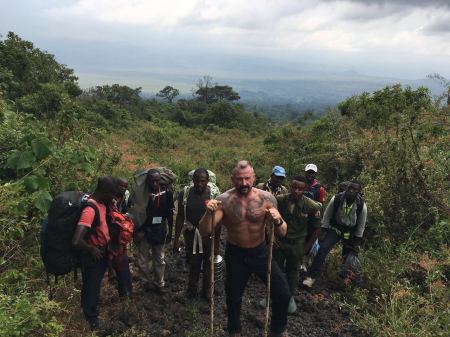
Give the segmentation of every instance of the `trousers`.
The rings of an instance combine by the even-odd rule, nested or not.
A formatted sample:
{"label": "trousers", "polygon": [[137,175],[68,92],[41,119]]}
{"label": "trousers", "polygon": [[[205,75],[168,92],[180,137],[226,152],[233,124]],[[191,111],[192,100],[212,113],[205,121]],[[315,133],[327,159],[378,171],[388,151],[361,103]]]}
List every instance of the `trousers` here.
{"label": "trousers", "polygon": [[165,260],[165,244],[157,245],[151,245],[146,238],[144,232],[138,232],[135,240],[136,254],[136,260],[137,266],[139,270],[144,277],[146,281],[150,282],[152,278],[152,272],[155,284],[159,287],[164,287],[165,283],[164,276],[166,263]]}
{"label": "trousers", "polygon": [[[240,317],[242,302],[242,296],[250,275],[254,273],[265,284],[267,284],[268,252],[268,248],[265,241],[258,246],[253,248],[242,248],[230,243],[226,244],[225,258],[226,270],[225,290],[228,320],[227,327],[229,333],[240,333],[241,329],[241,324]],[[271,331],[275,333],[280,333],[285,330],[287,323],[287,311],[290,298],[290,293],[285,275],[281,270],[276,262],[272,260],[271,281],[270,295],[272,304]]]}

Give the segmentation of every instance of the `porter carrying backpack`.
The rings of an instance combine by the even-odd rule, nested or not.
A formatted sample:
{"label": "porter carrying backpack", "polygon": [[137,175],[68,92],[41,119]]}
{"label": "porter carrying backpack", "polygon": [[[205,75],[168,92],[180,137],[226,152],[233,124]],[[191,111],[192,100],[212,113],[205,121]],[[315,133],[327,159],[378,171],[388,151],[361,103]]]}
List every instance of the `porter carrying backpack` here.
{"label": "porter carrying backpack", "polygon": [[89,195],[85,193],[76,191],[63,192],[56,196],[52,202],[49,209],[47,218],[43,221],[41,229],[41,247],[40,252],[47,274],[47,281],[49,273],[57,276],[66,274],[75,269],[77,265],[77,253],[72,247],[72,237],[81,215],[82,211],[85,207],[91,207],[95,210],[95,215],[91,230],[92,230],[100,224],[99,212],[96,206],[88,201]]}
{"label": "porter carrying backpack", "polygon": [[[136,229],[137,230],[144,224],[147,216],[146,211],[148,203],[148,198],[149,188],[147,183],[147,174],[150,169],[146,169],[137,172],[134,177],[135,185],[132,193],[130,197],[132,205],[129,212],[133,217],[133,221]],[[176,180],[176,175],[170,169],[163,167],[154,168],[158,170],[161,176],[161,184],[169,193],[173,193],[173,187],[172,187]]]}
{"label": "porter carrying backpack", "polygon": [[[176,180],[176,176],[173,172],[173,171],[168,168],[164,167],[157,167],[153,169],[155,169],[160,173],[161,179],[161,185],[164,185],[168,187],[172,190],[172,186],[175,182]],[[137,187],[138,186],[142,185],[146,182],[147,176],[147,174],[150,169],[146,169],[137,172],[134,177],[135,182]]]}
{"label": "porter carrying backpack", "polygon": [[[331,225],[339,230],[347,231],[351,231],[355,229],[357,227],[351,228],[346,227],[348,226],[339,225],[336,220],[336,216],[338,211],[341,204],[341,203],[345,202],[345,192],[340,192],[342,193],[339,193],[334,196],[333,207],[333,211],[331,221]],[[356,215],[358,219],[363,209],[365,201],[361,193],[358,193],[355,200],[356,204]]]}

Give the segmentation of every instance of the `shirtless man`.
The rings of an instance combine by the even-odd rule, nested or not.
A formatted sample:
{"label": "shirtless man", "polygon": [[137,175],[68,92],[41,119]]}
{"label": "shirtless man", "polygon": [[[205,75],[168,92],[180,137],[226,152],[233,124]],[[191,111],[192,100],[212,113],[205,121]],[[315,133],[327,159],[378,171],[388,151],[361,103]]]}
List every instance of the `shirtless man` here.
{"label": "shirtless man", "polygon": [[[247,282],[251,274],[255,273],[265,284],[267,280],[267,270],[268,248],[265,242],[265,220],[267,216],[272,220],[278,235],[282,237],[287,233],[287,225],[281,217],[276,207],[277,202],[274,196],[267,192],[252,187],[255,180],[255,175],[252,165],[247,161],[239,161],[232,171],[231,179],[234,187],[217,197],[217,200],[211,200],[206,204],[207,209],[199,223],[199,228],[202,236],[210,235],[212,231],[212,218],[214,214],[214,226],[220,222],[227,228],[227,240],[225,257],[226,269],[226,280],[225,285],[228,322],[227,328],[232,337],[240,336],[241,329],[240,314],[242,302],[242,296]],[[287,310],[290,297],[290,293],[286,279],[276,262],[272,262],[271,287],[272,318],[271,323],[271,337],[286,337],[285,330],[287,323]]]}

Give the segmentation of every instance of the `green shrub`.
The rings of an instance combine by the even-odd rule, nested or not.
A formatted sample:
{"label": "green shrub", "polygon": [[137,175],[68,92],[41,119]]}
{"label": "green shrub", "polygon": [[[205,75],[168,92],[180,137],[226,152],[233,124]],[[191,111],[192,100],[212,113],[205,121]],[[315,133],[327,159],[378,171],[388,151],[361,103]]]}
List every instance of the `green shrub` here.
{"label": "green shrub", "polygon": [[46,292],[42,291],[28,293],[22,293],[18,295],[11,296],[7,294],[0,294],[0,336],[18,336],[16,337],[26,336],[30,337],[35,336],[39,336],[58,337],[64,329],[62,325],[58,323],[54,316],[56,312],[60,309],[59,305],[55,302],[48,300]]}

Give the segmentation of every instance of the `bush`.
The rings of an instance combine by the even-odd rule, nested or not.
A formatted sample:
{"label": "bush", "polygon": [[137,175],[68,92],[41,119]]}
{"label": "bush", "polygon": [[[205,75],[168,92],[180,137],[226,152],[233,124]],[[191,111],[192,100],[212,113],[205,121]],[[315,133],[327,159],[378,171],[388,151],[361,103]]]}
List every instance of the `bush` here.
{"label": "bush", "polygon": [[59,309],[57,302],[49,301],[44,291],[32,294],[24,294],[12,297],[4,294],[0,294],[0,335],[5,336],[39,336],[58,337],[64,329],[62,325],[58,323],[52,314]]}

